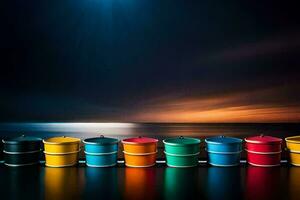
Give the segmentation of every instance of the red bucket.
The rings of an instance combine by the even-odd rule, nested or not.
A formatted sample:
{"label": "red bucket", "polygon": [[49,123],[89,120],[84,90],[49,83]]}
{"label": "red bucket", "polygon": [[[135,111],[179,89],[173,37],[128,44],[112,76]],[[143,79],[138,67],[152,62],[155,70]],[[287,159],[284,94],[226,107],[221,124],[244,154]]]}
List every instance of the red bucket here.
{"label": "red bucket", "polygon": [[280,165],[281,157],[281,147],[282,139],[274,137],[269,136],[259,135],[261,136],[249,137],[245,139],[246,143],[247,158],[248,163],[255,166],[268,167],[276,166]]}

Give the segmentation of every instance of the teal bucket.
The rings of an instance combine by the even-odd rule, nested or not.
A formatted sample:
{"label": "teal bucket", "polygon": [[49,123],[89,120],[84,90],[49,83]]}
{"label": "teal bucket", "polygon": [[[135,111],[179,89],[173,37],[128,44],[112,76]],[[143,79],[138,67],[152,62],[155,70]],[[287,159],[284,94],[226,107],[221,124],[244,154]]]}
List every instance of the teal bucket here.
{"label": "teal bucket", "polygon": [[170,167],[193,167],[198,165],[198,157],[199,153],[186,155],[179,155],[169,154],[165,152],[167,165]]}
{"label": "teal bucket", "polygon": [[195,138],[183,137],[181,135],[181,137],[165,139],[163,141],[165,148],[166,162],[168,166],[173,167],[193,167],[198,165],[198,156],[200,152],[200,139]]}

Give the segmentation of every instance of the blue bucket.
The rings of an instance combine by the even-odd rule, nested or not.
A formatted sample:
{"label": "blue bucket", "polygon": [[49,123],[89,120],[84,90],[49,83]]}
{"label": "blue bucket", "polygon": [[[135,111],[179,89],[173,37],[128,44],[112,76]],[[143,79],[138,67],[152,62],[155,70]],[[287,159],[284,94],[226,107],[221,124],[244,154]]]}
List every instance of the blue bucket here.
{"label": "blue bucket", "polygon": [[236,166],[240,164],[240,160],[242,149],[242,139],[230,137],[219,136],[217,137],[213,137],[205,139],[206,145],[206,150],[208,153],[208,163],[214,166],[227,167],[232,166]]}
{"label": "blue bucket", "polygon": [[96,153],[91,154],[87,152],[85,152],[86,158],[86,162],[87,166],[92,167],[108,167],[115,166],[117,163],[117,152],[115,152],[107,154],[99,153],[101,154],[94,154]]}
{"label": "blue bucket", "polygon": [[85,139],[83,142],[85,145],[86,165],[92,167],[109,167],[113,166],[117,164],[118,150],[118,139],[110,138],[102,136],[98,137]]}

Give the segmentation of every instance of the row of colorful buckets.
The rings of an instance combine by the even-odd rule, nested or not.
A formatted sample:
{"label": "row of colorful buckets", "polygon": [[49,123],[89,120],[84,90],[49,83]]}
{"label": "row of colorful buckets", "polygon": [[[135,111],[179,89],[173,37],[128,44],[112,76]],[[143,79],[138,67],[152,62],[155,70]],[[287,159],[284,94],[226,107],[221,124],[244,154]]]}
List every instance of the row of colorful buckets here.
{"label": "row of colorful buckets", "polygon": [[[37,164],[41,159],[41,154],[43,148],[47,167],[65,167],[78,165],[81,140],[79,138],[67,137],[54,137],[43,140],[39,138],[27,136],[23,136],[15,138],[3,140],[4,163],[9,166],[20,166]],[[261,135],[252,137],[245,138],[245,150],[247,153],[247,162],[251,165],[263,167],[271,167],[280,165],[282,149],[282,139],[275,137]],[[238,138],[221,136],[205,139],[207,155],[208,155],[208,163],[214,166],[225,167],[236,166],[240,164],[241,153],[243,149],[243,140]],[[182,137],[170,138],[163,140],[166,158],[166,164],[171,167],[193,167],[198,165],[198,159],[200,152],[200,139],[180,136]],[[86,164],[91,167],[109,167],[117,165],[119,139],[100,136],[101,137],[90,138],[83,140],[85,150]],[[121,141],[124,148],[125,165],[129,167],[149,167],[156,164],[157,146],[158,140],[153,138],[143,137],[138,137],[134,138],[128,138]],[[300,136],[294,136],[285,139],[291,165],[300,166]]]}

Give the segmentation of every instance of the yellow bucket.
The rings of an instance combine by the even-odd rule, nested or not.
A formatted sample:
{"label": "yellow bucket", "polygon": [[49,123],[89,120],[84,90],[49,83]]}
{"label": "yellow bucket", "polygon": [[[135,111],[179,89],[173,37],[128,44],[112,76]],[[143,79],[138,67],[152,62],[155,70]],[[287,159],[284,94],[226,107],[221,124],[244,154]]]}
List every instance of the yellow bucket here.
{"label": "yellow bucket", "polygon": [[66,167],[73,166],[77,164],[79,159],[79,151],[74,152],[61,154],[53,153],[43,152],[45,153],[45,157],[46,163],[45,165],[49,167]]}
{"label": "yellow bucket", "polygon": [[43,139],[44,146],[45,152],[44,150],[46,163],[45,165],[49,167],[64,167],[73,166],[77,164],[79,159],[80,146],[80,139],[78,138],[67,137],[63,136],[64,137],[55,137],[44,140]]}
{"label": "yellow bucket", "polygon": [[285,138],[286,144],[288,149],[292,151],[296,151],[300,152],[300,136],[292,136],[294,137],[289,137]]}
{"label": "yellow bucket", "polygon": [[79,150],[80,141],[82,141],[78,138],[68,137],[63,136],[61,137],[54,137],[44,140],[43,139],[45,153],[46,152],[49,153],[64,153],[75,152]]}

